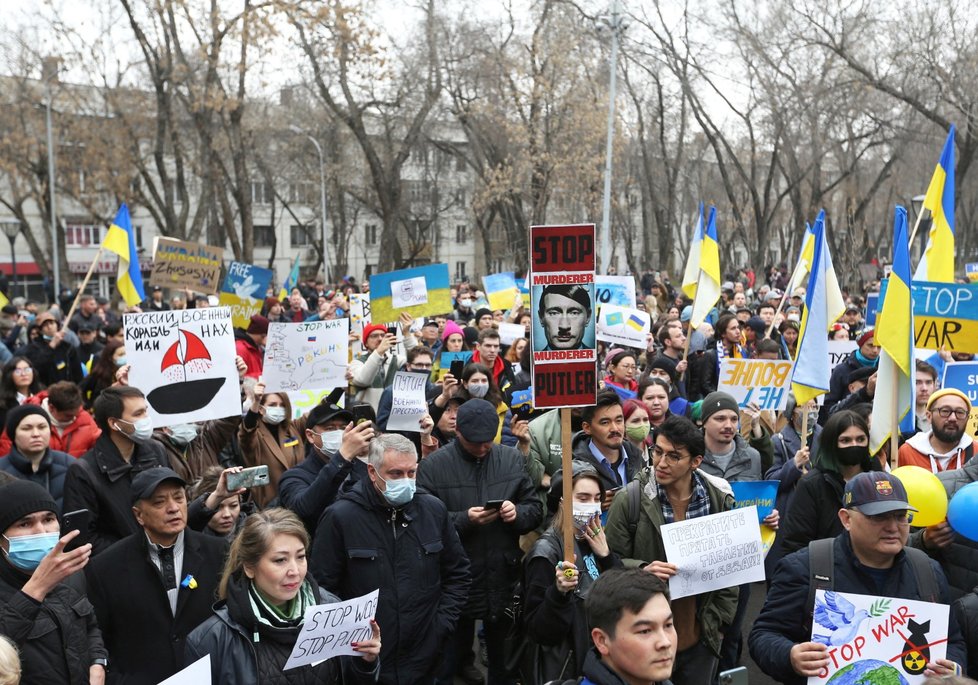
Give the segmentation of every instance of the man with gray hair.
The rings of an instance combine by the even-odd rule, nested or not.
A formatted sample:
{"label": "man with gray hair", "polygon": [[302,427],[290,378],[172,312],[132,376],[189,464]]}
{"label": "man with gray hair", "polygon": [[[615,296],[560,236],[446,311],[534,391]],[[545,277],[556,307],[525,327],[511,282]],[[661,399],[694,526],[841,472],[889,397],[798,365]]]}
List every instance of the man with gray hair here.
{"label": "man with gray hair", "polygon": [[434,682],[444,648],[448,644],[466,600],[470,583],[469,562],[444,503],[435,497],[416,491],[417,453],[414,443],[399,434],[386,434],[372,439],[368,457],[368,477],[347,485],[337,501],[325,511],[317,527],[309,567],[320,586],[346,600],[380,589],[376,618],[384,632],[380,658],[381,670],[378,682],[384,685]]}

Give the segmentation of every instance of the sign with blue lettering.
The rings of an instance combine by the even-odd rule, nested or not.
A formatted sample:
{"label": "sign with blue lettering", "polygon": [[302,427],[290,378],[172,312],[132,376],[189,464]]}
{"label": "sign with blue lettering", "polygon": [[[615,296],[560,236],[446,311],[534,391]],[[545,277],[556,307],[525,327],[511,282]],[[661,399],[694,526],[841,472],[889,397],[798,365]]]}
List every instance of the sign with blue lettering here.
{"label": "sign with blue lettering", "polygon": [[974,406],[978,400],[978,361],[946,363],[941,383],[941,388],[951,388],[959,390],[966,394]]}
{"label": "sign with blue lettering", "polygon": [[758,523],[764,520],[774,509],[779,481],[739,481],[730,483],[735,499],[734,508],[744,508],[752,506],[757,506]]}
{"label": "sign with blue lettering", "polygon": [[755,402],[761,410],[781,411],[785,407],[789,392],[793,366],[793,362],[781,360],[763,360],[737,359],[728,357],[723,359],[719,375],[718,391],[730,394],[744,408]]}

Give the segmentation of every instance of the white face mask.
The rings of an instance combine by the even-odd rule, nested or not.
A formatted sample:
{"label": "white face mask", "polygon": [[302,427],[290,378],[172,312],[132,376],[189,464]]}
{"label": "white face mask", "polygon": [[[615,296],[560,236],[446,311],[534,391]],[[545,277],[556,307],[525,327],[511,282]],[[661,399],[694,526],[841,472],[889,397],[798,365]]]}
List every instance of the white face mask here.
{"label": "white face mask", "polygon": [[339,450],[342,440],[344,431],[340,429],[322,432],[321,434],[322,446],[320,451],[324,453],[329,452],[335,452]]}
{"label": "white face mask", "polygon": [[595,515],[600,515],[601,511],[601,504],[597,502],[593,503],[583,503],[574,501],[572,509],[572,516],[576,527],[580,527],[584,525]]}
{"label": "white face mask", "polygon": [[264,415],[263,416],[263,420],[268,424],[273,425],[277,425],[283,422],[286,417],[285,407],[266,406]]}
{"label": "white face mask", "polygon": [[117,422],[116,429],[131,440],[138,443],[144,443],[152,439],[153,429],[153,423],[151,417],[146,417],[133,422],[129,422],[118,418],[118,423],[125,423],[133,426],[133,433],[127,433],[121,429]]}
{"label": "white face mask", "polygon": [[469,394],[474,398],[483,398],[488,394],[489,388],[489,383],[476,383],[470,382],[467,387]]}
{"label": "white face mask", "polygon": [[188,444],[197,437],[198,433],[196,424],[190,423],[178,424],[169,427],[171,440],[177,445],[184,446]]}

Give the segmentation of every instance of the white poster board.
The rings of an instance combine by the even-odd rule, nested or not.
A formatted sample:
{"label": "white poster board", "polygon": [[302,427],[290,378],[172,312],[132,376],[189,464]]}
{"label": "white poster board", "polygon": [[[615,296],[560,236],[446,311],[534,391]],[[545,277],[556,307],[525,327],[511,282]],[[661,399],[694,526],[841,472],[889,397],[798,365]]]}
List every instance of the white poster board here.
{"label": "white poster board", "polygon": [[207,308],[124,314],[123,319],[127,360],[130,365],[129,384],[145,392],[154,426],[159,427],[240,415],[241,403],[230,307],[213,307]]}
{"label": "white poster board", "polygon": [[635,279],[630,276],[595,275],[595,305],[600,306],[608,304],[635,309],[636,305],[636,296]]}
{"label": "white poster board", "polygon": [[291,323],[270,323],[268,333],[263,366],[263,377],[266,387],[266,393],[307,389],[315,390],[336,388],[347,384],[346,375],[348,360],[349,318]]}
{"label": "white poster board", "polygon": [[828,646],[829,665],[817,676],[807,678],[809,685],[852,683],[905,683],[916,685],[926,680],[923,674],[926,662],[946,658],[949,615],[949,606],[919,601],[822,590],[816,590],[811,640]]}
{"label": "white poster board", "polygon": [[651,325],[651,318],[648,313],[634,308],[606,304],[600,306],[597,322],[597,339],[604,341],[635,348],[645,349],[648,341],[648,335]]}
{"label": "white poster board", "polygon": [[858,348],[858,342],[853,340],[836,341],[830,340],[828,343],[828,348],[830,364],[832,370],[841,363],[854,351]]}
{"label": "white poster board", "polygon": [[362,334],[363,327],[371,323],[370,300],[368,293],[351,293],[349,297],[350,305],[351,330],[359,335]]}
{"label": "white poster board", "polygon": [[392,386],[392,405],[387,424],[387,430],[394,431],[407,431],[420,432],[419,422],[427,412],[427,406],[425,393],[429,375],[399,371],[395,374]]}
{"label": "white poster board", "polygon": [[352,649],[351,643],[370,639],[372,632],[369,622],[375,617],[379,594],[379,589],[366,595],[346,601],[325,605],[318,605],[307,608],[302,629],[298,636],[292,652],[283,669],[287,670],[309,664],[318,663],[334,657],[345,655],[356,656],[360,654]]}
{"label": "white poster board", "polygon": [[159,685],[212,685],[212,675],[210,659],[210,654],[206,654],[195,662],[160,683]]}
{"label": "white poster board", "polygon": [[717,391],[729,393],[743,408],[754,402],[763,410],[781,411],[786,407],[792,374],[793,362],[784,360],[761,360],[739,359],[725,357],[721,363]]}
{"label": "white poster board", "polygon": [[526,330],[523,325],[515,323],[502,322],[498,324],[498,331],[500,335],[500,343],[503,345],[512,345],[517,339],[526,338]]}
{"label": "white poster board", "polygon": [[661,530],[667,560],[678,567],[678,573],[669,580],[670,596],[674,599],[759,581],[765,580],[764,557],[757,519],[756,507],[752,506],[664,525]]}

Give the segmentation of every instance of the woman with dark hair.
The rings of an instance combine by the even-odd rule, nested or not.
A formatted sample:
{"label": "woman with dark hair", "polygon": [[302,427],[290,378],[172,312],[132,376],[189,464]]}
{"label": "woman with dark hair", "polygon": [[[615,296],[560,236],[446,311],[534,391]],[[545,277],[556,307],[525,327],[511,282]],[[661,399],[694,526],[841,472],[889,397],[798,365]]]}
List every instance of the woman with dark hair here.
{"label": "woman with dark hair", "polygon": [[800,329],[800,322],[793,320],[784,320],[779,328],[783,342],[790,359],[794,359],[797,351],[797,345]]}
{"label": "woman with dark hair", "polygon": [[608,373],[603,380],[604,386],[616,387],[635,394],[639,386],[635,378],[637,367],[637,356],[632,352],[619,348],[608,352],[605,362]]}
{"label": "woman with dark hair", "polygon": [[21,356],[17,356],[10,359],[4,367],[0,376],[0,426],[5,425],[6,413],[11,409],[22,404],[30,397],[40,392],[43,388],[35,368],[29,359]]}
{"label": "woman with dark hair", "polygon": [[205,470],[193,488],[193,499],[188,506],[188,527],[206,534],[223,537],[231,543],[239,532],[248,516],[256,511],[254,504],[245,498],[248,491],[243,488],[234,492],[227,489],[227,474],[240,472],[243,467],[232,467],[224,470],[219,466],[212,466]]}
{"label": "woman with dark hair", "polygon": [[652,431],[661,424],[671,415],[669,394],[670,386],[668,382],[660,378],[652,377],[643,377],[638,389],[638,399],[642,401],[647,409],[650,426]]}
{"label": "woman with dark hair", "polygon": [[798,481],[787,517],[783,525],[783,548],[785,555],[803,548],[812,540],[835,537],[844,530],[837,514],[843,504],[843,495],[846,482],[859,473],[881,470],[879,462],[871,457],[869,451],[869,426],[863,418],[848,409],[833,413],[822,429],[817,460],[812,470]]}
{"label": "woman with dark hair", "polygon": [[484,399],[495,407],[500,418],[500,426],[494,442],[510,446],[515,446],[517,441],[510,431],[511,414],[502,394],[489,368],[483,364],[476,362],[471,362],[465,366],[462,374],[461,387],[456,396],[463,402],[473,398]]}
{"label": "woman with dark hair", "polygon": [[115,383],[118,370],[127,363],[125,348],[123,343],[113,339],[109,339],[92,368],[89,375],[85,377],[80,385],[82,390],[86,408],[90,409],[101,392]]}

